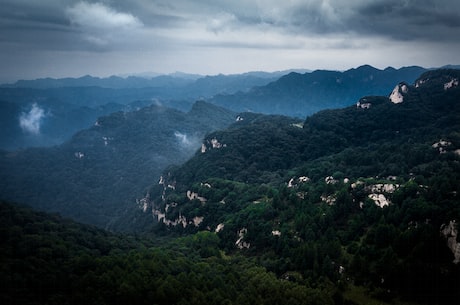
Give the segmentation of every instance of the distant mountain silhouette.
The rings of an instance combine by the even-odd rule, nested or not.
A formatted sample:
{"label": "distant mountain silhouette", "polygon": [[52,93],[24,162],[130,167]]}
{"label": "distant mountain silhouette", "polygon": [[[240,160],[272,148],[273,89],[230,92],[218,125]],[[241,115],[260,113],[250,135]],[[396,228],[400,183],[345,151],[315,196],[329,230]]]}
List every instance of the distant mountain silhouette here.
{"label": "distant mountain silhouette", "polygon": [[[238,75],[220,75],[195,78],[185,74],[176,73],[172,76],[164,75],[151,78],[133,77],[122,78],[114,76],[107,78],[102,78],[87,76],[76,78],[24,80],[13,84],[0,86],[0,116],[1,120],[0,141],[0,148],[11,150],[33,146],[49,146],[59,144],[69,139],[77,131],[90,127],[98,117],[118,111],[130,111],[153,104],[167,106],[188,112],[196,100],[210,97],[220,93],[230,94],[239,91],[246,91],[255,86],[263,85],[278,78],[280,73],[249,73]],[[43,113],[39,120],[35,121],[37,132],[30,132],[20,126],[20,117],[28,114],[34,106]]]}
{"label": "distant mountain silhouette", "polygon": [[302,74],[292,72],[267,85],[253,88],[247,92],[241,92],[230,95],[218,95],[208,101],[238,112],[249,111],[270,114],[280,114],[302,118],[320,110],[344,107],[355,103],[364,95],[385,95],[393,89],[395,83],[403,81],[411,83],[427,69],[419,67],[407,67],[398,69],[390,68],[380,70],[368,65],[364,65],[355,69],[351,69],[344,72],[320,70]]}

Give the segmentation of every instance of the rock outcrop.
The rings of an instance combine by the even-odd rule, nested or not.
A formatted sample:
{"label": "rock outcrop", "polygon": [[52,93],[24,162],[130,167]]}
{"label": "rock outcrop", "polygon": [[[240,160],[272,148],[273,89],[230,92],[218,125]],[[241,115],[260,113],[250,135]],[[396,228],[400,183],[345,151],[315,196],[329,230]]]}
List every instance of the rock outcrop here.
{"label": "rock outcrop", "polygon": [[452,252],[454,256],[454,261],[452,262],[456,264],[460,262],[460,242],[457,241],[458,229],[457,224],[455,220],[451,220],[448,225],[444,224],[440,227],[441,235],[446,239],[447,243],[447,245]]}

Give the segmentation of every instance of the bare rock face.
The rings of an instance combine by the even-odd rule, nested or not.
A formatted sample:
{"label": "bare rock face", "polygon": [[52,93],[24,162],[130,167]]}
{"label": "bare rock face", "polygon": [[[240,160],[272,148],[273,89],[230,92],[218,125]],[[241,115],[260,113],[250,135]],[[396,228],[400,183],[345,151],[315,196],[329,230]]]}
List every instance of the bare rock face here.
{"label": "bare rock face", "polygon": [[390,95],[389,98],[390,99],[392,103],[397,104],[402,103],[404,100],[404,96],[402,96],[408,92],[408,88],[407,84],[403,83],[399,83],[394,89]]}
{"label": "bare rock face", "polygon": [[456,264],[460,262],[460,244],[457,240],[457,236],[458,232],[457,225],[455,220],[451,220],[448,225],[444,224],[442,225],[440,229],[441,233],[442,236],[446,238],[447,242],[447,245],[454,255],[454,261],[452,261]]}

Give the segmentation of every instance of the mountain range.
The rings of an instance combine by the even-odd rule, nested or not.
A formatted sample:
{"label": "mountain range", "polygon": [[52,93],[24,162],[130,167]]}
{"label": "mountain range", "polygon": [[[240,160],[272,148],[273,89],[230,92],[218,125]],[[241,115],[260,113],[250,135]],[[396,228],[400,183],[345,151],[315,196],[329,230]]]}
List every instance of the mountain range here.
{"label": "mountain range", "polygon": [[[165,191],[172,193],[181,193],[180,197],[173,196],[174,200],[181,198],[182,202],[194,202],[187,199],[186,191],[197,192],[192,188],[197,187],[202,191],[207,179],[221,179],[251,184],[261,184],[270,186],[287,185],[292,176],[305,176],[322,180],[329,176],[337,176],[358,179],[364,177],[388,177],[405,176],[409,181],[414,174],[412,170],[424,162],[435,160],[448,151],[452,153],[451,158],[460,154],[459,146],[460,110],[458,102],[459,95],[458,80],[460,75],[458,70],[446,70],[424,73],[412,86],[405,83],[399,83],[388,97],[370,96],[361,98],[356,105],[336,110],[325,110],[309,117],[304,121],[294,119],[289,117],[247,113],[238,115],[238,120],[225,130],[212,132],[204,138],[201,150],[197,151],[195,156],[178,168],[168,169],[163,173],[163,183],[154,186],[150,196],[153,202],[169,202],[163,198]],[[217,218],[211,215],[205,218],[212,218],[211,228],[217,226]],[[177,205],[175,210],[182,210],[183,206]],[[400,95],[400,99],[394,100],[396,94]],[[170,184],[175,188],[164,188]],[[421,149],[415,154],[410,152]],[[155,203],[150,207],[155,209]]]}
{"label": "mountain range", "polygon": [[337,110],[324,110],[301,121],[281,116],[243,115],[228,129],[211,133],[203,139],[202,149],[181,166],[167,169],[141,202],[145,217],[151,219],[151,231],[160,234],[192,234],[204,230],[215,232],[221,239],[220,247],[227,253],[242,252],[257,258],[261,265],[280,276],[293,273],[304,281],[323,281],[322,275],[339,286],[344,281],[354,285],[370,287],[371,294],[385,301],[393,301],[397,298],[418,303],[447,304],[458,298],[456,287],[460,281],[460,255],[456,222],[460,217],[459,195],[460,189],[460,105],[459,70],[440,70],[423,73],[412,86],[402,81],[386,96],[363,96],[355,105]]}
{"label": "mountain range", "polygon": [[[418,67],[399,69],[407,76],[385,86],[389,88],[382,94],[375,79],[382,83],[397,70],[389,69],[377,72],[370,66],[343,72],[316,71],[304,74],[289,74],[270,84],[230,96],[261,96],[259,103],[245,105],[260,105],[264,100],[270,110],[285,104],[269,98],[279,90],[279,99],[296,110],[306,103],[291,104],[293,95],[299,98],[316,85],[320,88],[315,95],[325,101],[333,95],[329,90],[349,98],[345,107],[308,102],[321,108],[319,112],[302,116],[233,111],[242,106],[235,97],[232,110],[221,107],[223,95],[195,103],[187,112],[154,104],[131,112],[117,112],[97,119],[93,126],[74,135],[69,142],[50,148],[34,148],[17,151],[3,151],[0,156],[0,199],[26,203],[35,208],[59,213],[85,223],[116,231],[135,232],[138,237],[124,237],[88,226],[80,226],[4,203],[0,204],[3,229],[2,258],[6,263],[0,274],[9,290],[1,291],[1,299],[27,298],[20,287],[25,287],[44,302],[61,303],[75,295],[77,304],[95,300],[102,304],[113,304],[121,300],[134,303],[185,304],[278,304],[287,300],[293,304],[453,304],[459,299],[460,267],[460,245],[458,238],[460,175],[460,70],[448,69],[423,71],[411,81],[407,80]],[[352,78],[358,86],[370,87],[368,94],[353,97]],[[19,266],[21,261],[26,263],[23,271]],[[72,275],[72,281],[65,280],[67,275]],[[310,83],[313,75],[318,83]]]}
{"label": "mountain range", "polygon": [[322,109],[343,107],[353,104],[362,96],[370,94],[385,94],[399,81],[413,82],[425,69],[418,67],[410,67],[398,69],[389,68],[381,70],[368,66],[363,66],[343,72],[333,71],[316,71],[300,74],[301,70],[269,73],[253,72],[235,75],[197,76],[181,74],[159,76],[148,79],[140,77],[119,77],[99,78],[88,76],[77,78],[25,80],[0,87],[0,110],[1,115],[0,148],[11,150],[29,147],[58,145],[69,139],[77,131],[90,127],[98,117],[118,111],[131,111],[153,104],[161,105],[187,112],[196,100],[203,100],[239,112],[249,111],[270,114],[281,114],[303,118],[307,115]]}
{"label": "mountain range", "polygon": [[0,86],[0,117],[1,121],[0,138],[0,148],[12,150],[34,146],[50,146],[63,143],[78,131],[90,127],[98,117],[119,111],[132,111],[152,104],[166,106],[183,111],[189,111],[195,101],[221,93],[226,93],[230,94],[237,91],[245,91],[256,85],[263,85],[277,79],[278,74],[247,73],[240,75],[222,75],[201,77],[196,79],[181,74],[176,76],[160,76],[149,79],[138,77],[120,78],[122,77],[97,78],[89,76],[78,78],[54,79],[43,79],[27,81],[19,81],[14,84]]}
{"label": "mountain range", "polygon": [[209,101],[237,112],[248,111],[270,114],[280,114],[302,118],[323,109],[340,108],[354,104],[362,97],[366,95],[385,95],[392,90],[395,84],[402,81],[413,83],[426,69],[419,67],[407,67],[396,69],[390,67],[383,70],[380,70],[368,65],[364,65],[357,68],[341,72],[337,71],[316,70],[310,73],[301,74],[294,72],[287,74],[276,81],[263,86],[255,87],[247,92],[240,92],[230,95],[219,94]]}

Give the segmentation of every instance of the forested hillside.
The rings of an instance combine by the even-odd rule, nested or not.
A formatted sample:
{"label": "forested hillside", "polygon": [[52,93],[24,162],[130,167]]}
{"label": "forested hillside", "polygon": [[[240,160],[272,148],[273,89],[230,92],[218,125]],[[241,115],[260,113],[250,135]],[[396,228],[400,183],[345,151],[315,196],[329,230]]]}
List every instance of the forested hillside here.
{"label": "forested hillside", "polygon": [[362,97],[356,105],[344,109],[322,111],[301,122],[285,117],[244,114],[228,129],[207,135],[199,152],[182,166],[169,168],[141,202],[147,218],[152,219],[152,230],[158,234],[186,234],[204,230],[215,232],[220,239],[219,247],[227,253],[243,253],[256,259],[259,264],[276,274],[306,284],[332,285],[341,289],[341,298],[352,300],[361,287],[365,287],[366,295],[390,302],[401,300],[427,304],[450,304],[460,297],[458,288],[460,278],[457,224],[460,220],[460,99],[460,70],[441,70],[424,73],[412,86],[402,82],[386,97]]}
{"label": "forested hillside", "polygon": [[109,116],[99,118],[94,126],[78,133],[68,142],[52,148],[34,148],[13,152],[0,152],[0,198],[26,203],[42,210],[58,212],[82,222],[124,231],[135,224],[125,224],[126,214],[135,209],[137,196],[141,197],[145,188],[152,184],[167,165],[183,163],[199,148],[201,139],[207,132],[226,127],[235,120],[235,113],[204,102],[197,102],[188,113],[160,106],[150,106],[137,111],[115,113]]}
{"label": "forested hillside", "polygon": [[238,114],[200,101],[187,113],[154,105],[134,112],[121,112],[99,119],[93,127],[75,135],[70,142],[51,149],[32,149],[15,152],[3,152],[0,159],[1,197],[60,213],[82,221],[113,229],[135,231],[137,236],[115,234],[4,202],[0,204],[1,303],[8,304],[304,304],[455,304],[460,298],[460,245],[458,224],[460,220],[460,70],[438,70],[424,73],[412,84],[396,82],[385,96],[364,96],[347,108],[321,111],[304,119],[247,112]]}
{"label": "forested hillside", "polygon": [[333,304],[334,289],[330,287],[311,287],[298,283],[277,278],[274,274],[261,267],[253,260],[242,255],[228,256],[218,249],[219,236],[209,232],[201,232],[194,235],[168,241],[161,241],[115,234],[91,227],[78,224],[58,216],[35,212],[30,209],[0,202],[0,303],[5,304],[86,304],[216,304],[280,304],[286,302],[290,304]]}

